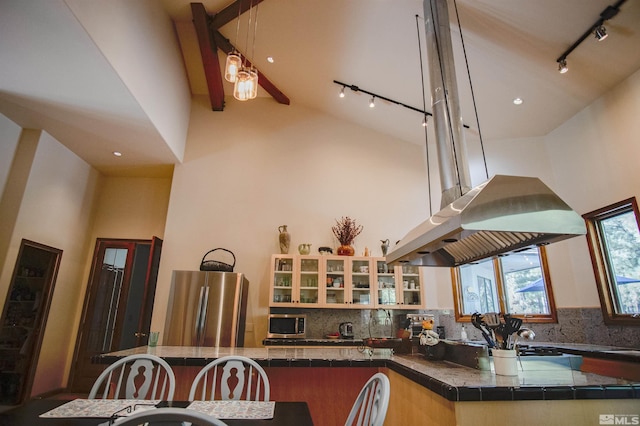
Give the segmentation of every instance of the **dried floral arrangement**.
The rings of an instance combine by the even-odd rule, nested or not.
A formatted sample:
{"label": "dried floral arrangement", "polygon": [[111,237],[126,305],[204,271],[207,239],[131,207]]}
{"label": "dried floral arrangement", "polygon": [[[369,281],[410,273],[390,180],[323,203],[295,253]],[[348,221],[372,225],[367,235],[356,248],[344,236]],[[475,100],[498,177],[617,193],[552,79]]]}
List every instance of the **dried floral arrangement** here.
{"label": "dried floral arrangement", "polygon": [[357,236],[361,233],[363,229],[363,225],[357,225],[356,221],[347,216],[348,217],[342,217],[341,220],[336,220],[336,225],[332,227],[333,233],[341,245],[350,245]]}

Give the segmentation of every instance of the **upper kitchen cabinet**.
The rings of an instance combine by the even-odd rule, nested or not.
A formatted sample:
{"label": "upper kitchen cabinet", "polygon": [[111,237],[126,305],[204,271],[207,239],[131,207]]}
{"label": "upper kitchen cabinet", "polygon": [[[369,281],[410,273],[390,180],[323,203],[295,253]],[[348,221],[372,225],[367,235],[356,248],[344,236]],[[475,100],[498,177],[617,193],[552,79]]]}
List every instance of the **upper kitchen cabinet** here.
{"label": "upper kitchen cabinet", "polygon": [[376,307],[382,307],[396,309],[419,309],[424,307],[424,300],[423,279],[420,268],[416,266],[408,265],[392,268],[387,265],[384,259],[376,259],[376,280],[377,302]]}
{"label": "upper kitchen cabinet", "polygon": [[374,304],[371,268],[372,270],[372,258],[368,257],[332,256],[323,256],[325,271],[325,282],[326,286],[324,294],[323,306],[334,308],[373,308]]}
{"label": "upper kitchen cabinet", "polygon": [[291,307],[370,309],[377,307],[400,309],[421,309],[424,303],[422,279],[419,268],[410,266],[393,269],[388,268],[383,258],[340,256],[273,255],[271,264],[270,307]]}
{"label": "upper kitchen cabinet", "polygon": [[271,265],[270,306],[292,306],[290,305],[314,307],[319,304],[320,256],[273,255]]}

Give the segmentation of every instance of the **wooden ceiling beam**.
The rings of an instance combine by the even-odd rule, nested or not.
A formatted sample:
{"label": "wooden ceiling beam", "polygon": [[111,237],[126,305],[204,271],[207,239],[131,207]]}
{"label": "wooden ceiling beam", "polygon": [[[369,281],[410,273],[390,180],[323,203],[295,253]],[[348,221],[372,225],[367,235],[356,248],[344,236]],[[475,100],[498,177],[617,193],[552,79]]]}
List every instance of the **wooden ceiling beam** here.
{"label": "wooden ceiling beam", "polygon": [[193,17],[193,21],[197,36],[201,55],[203,61],[204,69],[212,110],[217,111],[224,111],[224,90],[220,63],[218,58],[216,41],[209,31],[209,17],[202,3],[191,3],[191,8]]}
{"label": "wooden ceiling beam", "polygon": [[[277,101],[282,104],[289,105],[291,100],[283,93],[262,73],[256,69],[258,73],[258,81],[259,85]],[[227,55],[233,51],[234,47],[222,34],[217,31],[214,32],[213,37],[217,46]],[[245,56],[238,52],[248,67],[252,66],[252,63]]]}

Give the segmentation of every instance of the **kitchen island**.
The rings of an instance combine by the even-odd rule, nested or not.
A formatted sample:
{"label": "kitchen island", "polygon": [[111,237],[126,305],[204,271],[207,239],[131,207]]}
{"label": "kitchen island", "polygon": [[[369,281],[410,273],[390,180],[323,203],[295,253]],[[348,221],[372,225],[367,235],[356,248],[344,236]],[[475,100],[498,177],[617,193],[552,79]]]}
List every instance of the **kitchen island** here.
{"label": "kitchen island", "polygon": [[444,361],[427,360],[422,354],[395,355],[388,349],[364,351],[354,347],[320,348],[280,348],[276,347],[252,348],[180,347],[160,346],[154,348],[142,347],[105,354],[94,359],[100,363],[110,363],[121,357],[138,353],[152,353],[166,360],[175,371],[178,382],[176,399],[180,399],[180,392],[188,391],[192,379],[200,368],[212,360],[230,354],[242,355],[254,359],[265,368],[270,378],[273,400],[306,400],[317,425],[342,424],[357,394],[368,377],[377,371],[383,371],[389,376],[392,388],[387,425],[418,424],[496,425],[495,413],[517,420],[520,425],[557,424],[598,424],[599,414],[619,414],[640,415],[640,383],[571,369],[571,363],[558,362],[558,357],[523,357],[523,370],[516,376],[497,376],[490,370],[479,370]]}

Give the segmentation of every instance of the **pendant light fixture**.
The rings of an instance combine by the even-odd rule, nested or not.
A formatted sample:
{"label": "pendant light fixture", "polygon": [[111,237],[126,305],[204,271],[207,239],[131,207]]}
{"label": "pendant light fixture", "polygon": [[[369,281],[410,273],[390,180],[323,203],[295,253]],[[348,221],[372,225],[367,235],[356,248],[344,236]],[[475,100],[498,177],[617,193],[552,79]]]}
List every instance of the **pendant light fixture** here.
{"label": "pendant light fixture", "polygon": [[[228,82],[235,83],[237,75],[241,68],[242,64],[242,59],[239,53],[234,46],[232,51],[227,57],[225,67],[225,73],[224,77]],[[238,6],[238,17],[235,42],[237,46],[240,23],[240,12],[241,8]]]}
{"label": "pendant light fixture", "polygon": [[[249,71],[249,85],[248,89],[249,93],[249,99],[254,99],[257,97],[258,81],[258,73],[256,68],[252,65]],[[254,27],[252,47],[251,60],[254,61],[255,59],[255,44],[257,35],[258,17],[258,12],[259,2],[254,10],[256,10],[255,14]]]}
{"label": "pendant light fixture", "polygon": [[[234,93],[233,91],[234,98],[240,101],[245,101],[251,99],[250,97],[252,90],[253,77],[251,73],[252,69],[247,67],[246,55],[241,69],[238,73],[234,86]],[[252,1],[249,10],[249,14],[245,47],[248,52],[249,38],[252,20]],[[256,84],[257,82],[257,73],[254,72]]]}

